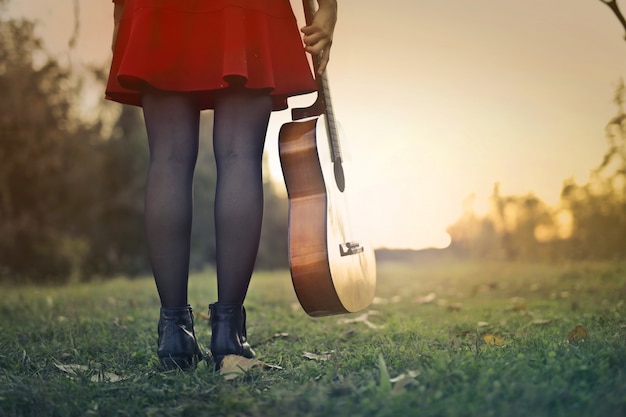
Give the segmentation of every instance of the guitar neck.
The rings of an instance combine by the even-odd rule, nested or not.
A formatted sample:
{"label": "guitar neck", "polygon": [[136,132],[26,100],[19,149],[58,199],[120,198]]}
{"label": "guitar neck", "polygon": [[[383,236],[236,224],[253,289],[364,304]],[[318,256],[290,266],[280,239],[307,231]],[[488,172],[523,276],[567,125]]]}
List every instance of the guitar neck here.
{"label": "guitar neck", "polygon": [[[321,56],[313,56],[313,65],[316,81],[318,88],[318,96],[317,100],[322,107],[326,118],[327,133],[329,139],[333,162],[341,163],[342,159],[335,117],[330,94],[330,90],[326,71],[320,75],[318,71],[320,64]],[[312,23],[315,12],[315,0],[303,0],[304,13],[307,25]],[[312,107],[316,107],[315,103]]]}
{"label": "guitar neck", "polygon": [[320,79],[318,87],[324,93],[322,93],[326,118],[327,123],[326,124],[328,136],[332,151],[333,162],[341,162],[342,160],[341,152],[335,117],[329,90],[326,73],[316,77]]}

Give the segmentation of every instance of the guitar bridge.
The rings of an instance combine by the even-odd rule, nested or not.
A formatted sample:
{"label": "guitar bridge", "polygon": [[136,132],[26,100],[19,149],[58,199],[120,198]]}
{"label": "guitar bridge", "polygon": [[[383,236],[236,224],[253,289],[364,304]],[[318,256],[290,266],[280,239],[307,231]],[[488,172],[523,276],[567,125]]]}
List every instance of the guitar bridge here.
{"label": "guitar bridge", "polygon": [[364,251],[364,247],[363,247],[357,242],[347,242],[344,244],[339,244],[340,255],[343,257],[353,255],[360,253]]}

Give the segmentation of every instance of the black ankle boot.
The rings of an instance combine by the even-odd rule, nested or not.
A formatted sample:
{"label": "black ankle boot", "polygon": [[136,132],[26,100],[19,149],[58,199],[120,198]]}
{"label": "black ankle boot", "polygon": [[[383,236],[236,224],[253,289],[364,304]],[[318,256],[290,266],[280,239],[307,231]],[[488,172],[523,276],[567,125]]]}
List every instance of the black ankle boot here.
{"label": "black ankle boot", "polygon": [[202,354],[198,345],[194,330],[193,316],[191,306],[177,308],[161,308],[158,329],[158,348],[157,353],[161,363],[163,370],[169,370],[178,369],[187,370],[194,369],[199,361],[202,359]]}
{"label": "black ankle boot", "polygon": [[248,358],[252,358],[256,355],[247,342],[246,325],[246,314],[243,305],[239,304],[214,303],[209,305],[210,323],[212,334],[210,347],[215,363],[216,370],[219,370],[223,358],[227,355],[236,355]]}

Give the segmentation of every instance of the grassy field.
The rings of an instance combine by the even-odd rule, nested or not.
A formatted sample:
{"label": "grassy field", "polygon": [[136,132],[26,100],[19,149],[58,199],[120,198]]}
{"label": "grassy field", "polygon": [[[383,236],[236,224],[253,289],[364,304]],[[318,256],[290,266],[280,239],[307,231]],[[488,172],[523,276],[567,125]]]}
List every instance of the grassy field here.
{"label": "grassy field", "polygon": [[[155,352],[158,303],[151,279],[128,280],[123,279],[68,287],[1,287],[0,309],[0,416],[317,416],[626,416],[626,264],[575,263],[562,265],[443,261],[416,264],[380,264],[376,302],[365,313],[314,319],[307,316],[298,306],[287,271],[255,275],[247,303],[250,341],[262,361],[283,369],[254,368],[230,381],[214,372],[211,364],[202,363],[195,372],[157,373]],[[206,304],[215,300],[215,277],[211,271],[192,276],[190,301],[196,312],[196,329],[201,345],[208,347]]]}

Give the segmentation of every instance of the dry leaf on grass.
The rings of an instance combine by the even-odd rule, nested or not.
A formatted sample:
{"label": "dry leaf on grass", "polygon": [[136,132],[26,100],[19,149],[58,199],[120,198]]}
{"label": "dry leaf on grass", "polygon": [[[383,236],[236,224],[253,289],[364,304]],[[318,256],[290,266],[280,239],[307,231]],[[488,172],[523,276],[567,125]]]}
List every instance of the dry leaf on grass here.
{"label": "dry leaf on grass", "polygon": [[397,383],[405,379],[412,379],[416,377],[422,373],[419,371],[408,371],[407,373],[403,373],[395,377],[390,379],[390,382],[395,383]]}
{"label": "dry leaf on grass", "polygon": [[418,371],[408,371],[407,373],[403,373],[395,377],[390,379],[390,383],[391,381],[393,385],[394,383],[393,392],[397,393],[403,388],[415,380],[415,378],[422,372]]}
{"label": "dry leaf on grass", "polygon": [[589,337],[588,333],[585,327],[581,325],[577,325],[568,333],[567,338],[569,342],[574,344],[579,343],[583,341]]}
{"label": "dry leaf on grass", "polygon": [[377,325],[369,321],[369,315],[378,315],[378,312],[374,310],[369,311],[364,313],[357,317],[353,318],[342,318],[338,320],[338,324],[348,324],[361,322],[373,329],[377,329],[384,328],[384,325]]}
{"label": "dry leaf on grass", "polygon": [[418,304],[428,304],[433,302],[436,298],[436,294],[433,292],[430,293],[424,296],[418,298],[415,302]]}
{"label": "dry leaf on grass", "polygon": [[384,298],[380,297],[374,297],[372,301],[373,306],[374,305],[384,305],[392,303],[397,303],[401,301],[401,296],[395,295],[397,296],[393,296],[389,299]]}
{"label": "dry leaf on grass", "polygon": [[94,369],[84,365],[74,364],[61,364],[55,363],[55,366],[60,370],[66,373],[71,376],[76,376],[79,374],[91,373],[90,380],[93,382],[116,382],[121,381],[125,379],[116,374],[108,372],[94,370]]}
{"label": "dry leaf on grass", "polygon": [[115,317],[113,323],[116,327],[124,328],[125,329],[126,327],[124,323],[128,323],[134,321],[134,318],[131,316],[125,316],[121,318],[117,317]]}
{"label": "dry leaf on grass", "polygon": [[492,334],[484,334],[483,339],[487,345],[494,346],[501,346],[505,345],[506,341],[503,339],[499,337]]}
{"label": "dry leaf on grass", "polygon": [[454,303],[452,304],[451,304],[447,307],[448,311],[460,311],[462,308],[462,303]]}
{"label": "dry leaf on grass", "polygon": [[526,310],[527,306],[527,305],[524,298],[516,296],[511,298],[510,301],[511,304],[504,309],[507,311],[521,311]]}
{"label": "dry leaf on grass", "polygon": [[488,322],[483,321],[479,321],[477,324],[477,327],[486,327],[490,325],[490,323]]}
{"label": "dry leaf on grass", "polygon": [[379,387],[380,392],[386,395],[390,393],[393,394],[398,394],[409,384],[413,382],[420,373],[419,371],[408,371],[407,373],[403,373],[394,378],[390,378],[385,360],[382,354],[379,354],[379,358],[378,365],[380,374]]}
{"label": "dry leaf on grass", "polygon": [[545,325],[553,322],[557,320],[558,319],[534,319],[531,323],[531,324],[536,325]]}
{"label": "dry leaf on grass", "polygon": [[331,352],[320,353],[322,354],[317,354],[309,352],[303,352],[302,356],[308,359],[313,360],[322,361],[326,361],[330,359],[331,358],[331,354],[335,352],[333,351],[329,351]]}
{"label": "dry leaf on grass", "polygon": [[241,356],[233,355],[227,355],[222,361],[220,371],[220,375],[222,375],[225,380],[231,380],[243,375],[252,368],[257,367],[261,367],[267,369],[282,369],[280,366],[268,364],[255,359],[249,359]]}
{"label": "dry leaf on grass", "polygon": [[407,373],[403,373],[395,377],[390,379],[390,381],[393,385],[392,394],[397,394],[403,391],[406,386],[414,382],[415,382],[415,378],[421,373],[418,371],[408,371]]}

